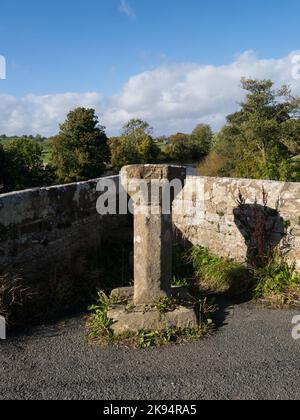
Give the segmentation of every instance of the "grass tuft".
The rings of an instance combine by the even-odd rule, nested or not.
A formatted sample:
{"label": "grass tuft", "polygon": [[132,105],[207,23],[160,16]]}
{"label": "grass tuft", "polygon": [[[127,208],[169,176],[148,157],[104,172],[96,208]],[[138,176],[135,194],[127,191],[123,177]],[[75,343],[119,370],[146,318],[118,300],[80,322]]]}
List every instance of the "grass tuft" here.
{"label": "grass tuft", "polygon": [[32,297],[32,292],[29,287],[26,286],[23,278],[16,276],[12,276],[8,273],[0,276],[0,315],[4,316],[8,323],[13,323],[18,316],[20,316],[22,309],[28,302]]}
{"label": "grass tuft", "polygon": [[263,267],[258,269],[254,269],[253,274],[256,282],[256,286],[253,292],[253,296],[256,300],[260,300],[272,306],[280,308],[296,306],[300,306],[300,273],[296,271],[296,265],[290,263],[277,249],[268,263]]}
{"label": "grass tuft", "polygon": [[247,267],[231,259],[223,258],[214,255],[207,249],[200,246],[196,246],[190,252],[190,260],[193,265],[195,273],[196,281],[200,289],[204,290],[208,292],[239,294],[243,293],[249,290],[252,282],[251,275]]}

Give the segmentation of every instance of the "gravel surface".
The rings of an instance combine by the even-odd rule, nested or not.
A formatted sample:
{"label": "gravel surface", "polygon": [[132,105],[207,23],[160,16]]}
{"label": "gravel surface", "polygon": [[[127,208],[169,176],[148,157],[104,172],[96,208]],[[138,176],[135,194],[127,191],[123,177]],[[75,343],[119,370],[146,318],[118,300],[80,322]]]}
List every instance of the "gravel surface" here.
{"label": "gravel surface", "polygon": [[298,313],[294,311],[275,311],[258,308],[252,304],[247,303],[242,305],[224,306],[220,318],[222,324],[215,334],[196,343],[145,350],[138,350],[122,348],[101,348],[87,344],[85,340],[84,320],[78,317],[49,326],[41,326],[11,337],[5,342],[0,342],[0,399],[125,399],[129,400],[182,399],[300,399],[300,342],[292,339],[292,317]]}

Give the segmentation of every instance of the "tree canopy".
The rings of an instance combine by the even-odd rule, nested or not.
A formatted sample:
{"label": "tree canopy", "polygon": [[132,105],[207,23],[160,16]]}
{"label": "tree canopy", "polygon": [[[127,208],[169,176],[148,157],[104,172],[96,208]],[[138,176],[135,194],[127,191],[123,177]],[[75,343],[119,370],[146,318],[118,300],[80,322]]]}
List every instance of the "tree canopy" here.
{"label": "tree canopy", "polygon": [[42,146],[35,140],[31,140],[28,138],[20,138],[6,143],[4,147],[0,147],[0,185],[2,180],[3,187],[5,191],[18,190],[46,185],[48,183],[45,169],[43,164],[42,153]]}
{"label": "tree canopy", "polygon": [[203,124],[198,124],[191,134],[178,133],[169,137],[168,142],[167,153],[173,161],[184,163],[199,161],[205,157],[209,153],[212,144],[213,134],[210,126]]}
{"label": "tree canopy", "polygon": [[139,164],[156,162],[155,161],[158,155],[159,151],[151,135],[152,131],[151,127],[147,122],[137,119],[132,119],[124,126],[120,137],[114,137],[110,139],[109,143],[111,154],[111,165],[115,168],[119,169],[123,166],[130,164]]}
{"label": "tree canopy", "polygon": [[292,162],[292,158],[300,152],[300,98],[292,95],[290,90],[286,85],[277,90],[274,87],[274,83],[270,80],[262,80],[242,79],[242,88],[247,91],[246,100],[240,104],[240,110],[228,116],[226,124],[217,136],[216,142],[213,152],[209,157],[206,166],[213,165],[218,159],[219,165],[217,175],[280,180],[299,180],[299,174]]}
{"label": "tree canopy", "polygon": [[191,136],[193,145],[195,159],[200,159],[206,156],[210,151],[212,146],[213,134],[212,130],[210,126],[206,124],[198,124],[193,131]]}
{"label": "tree canopy", "polygon": [[76,108],[68,114],[66,121],[60,125],[60,130],[59,134],[51,139],[52,149],[50,162],[54,166],[59,181],[64,182],[70,182],[84,180],[91,178],[96,178],[100,176],[105,168],[106,164],[109,160],[109,152],[106,135],[103,127],[99,125],[99,121],[94,109]]}

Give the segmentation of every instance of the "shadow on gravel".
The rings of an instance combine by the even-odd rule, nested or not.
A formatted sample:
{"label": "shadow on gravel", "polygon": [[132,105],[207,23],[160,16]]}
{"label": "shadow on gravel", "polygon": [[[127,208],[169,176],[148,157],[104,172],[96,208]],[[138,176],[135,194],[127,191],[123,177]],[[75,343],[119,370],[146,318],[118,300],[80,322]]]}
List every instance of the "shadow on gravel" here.
{"label": "shadow on gravel", "polygon": [[77,324],[78,323],[85,318],[88,314],[86,306],[81,306],[60,313],[56,316],[53,316],[48,318],[43,321],[38,321],[29,323],[27,327],[23,326],[16,327],[16,326],[11,329],[8,329],[7,338],[8,340],[5,342],[9,342],[9,339],[15,339],[27,337],[29,336],[34,338],[43,337],[53,337],[62,335],[63,328],[69,326],[77,319]]}
{"label": "shadow on gravel", "polygon": [[251,302],[251,297],[249,294],[245,294],[238,296],[234,297],[224,294],[220,294],[215,296],[216,302],[218,309],[215,315],[216,330],[228,325],[226,321],[230,314],[233,307],[237,305],[240,305]]}

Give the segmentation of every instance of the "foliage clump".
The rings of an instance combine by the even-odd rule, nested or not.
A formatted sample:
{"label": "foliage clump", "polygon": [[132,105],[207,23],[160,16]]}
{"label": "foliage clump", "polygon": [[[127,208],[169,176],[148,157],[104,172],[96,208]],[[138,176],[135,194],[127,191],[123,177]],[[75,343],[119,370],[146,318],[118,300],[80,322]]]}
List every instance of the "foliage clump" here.
{"label": "foliage clump", "polygon": [[[277,180],[284,181],[300,181],[300,173],[293,161],[294,157],[300,153],[300,98],[292,95],[291,91],[286,85],[277,90],[271,80],[262,80],[242,79],[242,88],[247,92],[245,101],[241,103],[239,111],[227,117],[227,123],[216,136],[212,152],[200,168],[200,172],[204,175],[208,175]],[[213,165],[214,173],[209,170]]]}
{"label": "foliage clump", "polygon": [[2,192],[8,192],[14,190],[20,190],[28,188],[39,187],[50,184],[53,180],[53,173],[50,168],[44,166],[43,159],[43,149],[41,145],[38,141],[23,137],[6,142],[4,146],[0,145],[0,191],[2,186]]}
{"label": "foliage clump", "polygon": [[166,149],[166,153],[171,161],[180,162],[195,162],[199,161],[205,157],[210,151],[212,145],[213,135],[212,131],[209,125],[200,124],[193,130],[192,134],[179,133],[172,135],[168,138],[168,143]]}
{"label": "foliage clump", "polygon": [[107,137],[104,130],[104,127],[99,125],[99,121],[94,109],[76,108],[68,114],[66,121],[60,125],[60,130],[59,134],[51,139],[51,156],[50,160],[51,164],[55,169],[58,180],[63,183],[80,181],[99,177],[103,172],[109,160],[109,150],[107,142]]}
{"label": "foliage clump", "polygon": [[191,256],[195,269],[195,276],[196,284],[202,292],[217,293],[225,293],[231,295],[237,295],[246,294],[255,301],[265,303],[269,306],[280,308],[300,306],[300,273],[296,271],[296,265],[292,263],[281,253],[279,249],[273,250],[272,255],[266,263],[262,266],[246,266],[229,259],[217,257],[204,248],[196,247],[191,251]]}
{"label": "foliage clump", "polygon": [[158,156],[159,150],[154,141],[152,135],[152,130],[147,122],[137,119],[132,119],[124,126],[120,137],[114,137],[109,140],[109,144],[111,155],[111,166],[118,169],[130,164],[137,164],[154,163]]}
{"label": "foliage clump", "polygon": [[241,294],[249,290],[252,280],[248,268],[244,265],[228,258],[222,258],[215,255],[206,248],[200,246],[192,247],[189,258],[193,265],[197,284],[200,289],[208,292]]}
{"label": "foliage clump", "polygon": [[253,297],[258,300],[262,300],[264,302],[276,307],[285,307],[300,306],[300,273],[296,271],[296,265],[288,261],[279,250],[275,250],[271,258],[266,265],[257,269],[254,269],[253,274],[256,286],[253,291]]}

